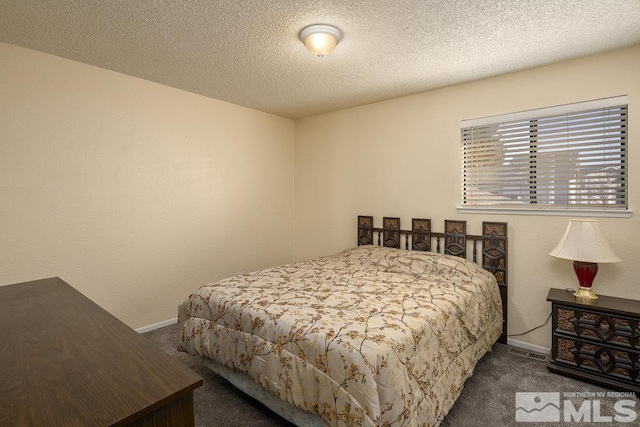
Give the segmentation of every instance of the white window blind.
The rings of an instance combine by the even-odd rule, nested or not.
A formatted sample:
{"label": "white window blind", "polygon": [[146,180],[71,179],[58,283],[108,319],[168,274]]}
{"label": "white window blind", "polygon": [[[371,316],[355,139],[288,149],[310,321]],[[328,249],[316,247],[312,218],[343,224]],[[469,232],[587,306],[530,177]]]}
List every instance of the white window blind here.
{"label": "white window blind", "polygon": [[462,154],[462,207],[488,207],[556,209],[627,209],[627,104],[619,102],[627,97],[617,97],[604,103],[600,100],[596,103],[572,104],[571,108],[556,107],[491,118],[461,122]]}

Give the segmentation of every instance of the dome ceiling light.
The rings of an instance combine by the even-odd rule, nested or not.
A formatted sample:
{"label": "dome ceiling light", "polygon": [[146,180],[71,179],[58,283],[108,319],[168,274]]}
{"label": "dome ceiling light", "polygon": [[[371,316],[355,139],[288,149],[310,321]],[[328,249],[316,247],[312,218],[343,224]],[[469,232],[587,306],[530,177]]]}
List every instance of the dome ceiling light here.
{"label": "dome ceiling light", "polygon": [[332,53],[335,47],[342,38],[342,34],[340,30],[330,25],[310,25],[303,29],[300,34],[300,39],[305,45],[311,53],[321,58]]}

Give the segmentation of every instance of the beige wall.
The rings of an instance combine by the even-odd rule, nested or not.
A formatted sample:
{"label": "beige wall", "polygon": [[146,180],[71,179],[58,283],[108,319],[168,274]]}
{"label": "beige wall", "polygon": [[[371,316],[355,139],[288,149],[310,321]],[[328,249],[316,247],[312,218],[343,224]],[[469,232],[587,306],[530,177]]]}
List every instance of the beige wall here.
{"label": "beige wall", "polygon": [[177,317],[177,304],[203,283],[240,272],[292,261],[293,257],[293,150],[294,125],[292,121],[68,60],[0,43],[0,285],[54,276],[59,276],[129,325],[136,328]]}
{"label": "beige wall", "polygon": [[[459,120],[625,94],[629,95],[631,124],[629,130],[630,208],[636,207],[640,175],[633,170],[640,156],[633,143],[640,138],[640,122],[633,118],[640,92],[640,46],[353,109],[292,121],[0,42],[0,285],[58,275],[135,329],[175,317],[177,303],[203,283],[240,272],[336,252],[355,244],[357,214],[401,216],[405,229],[413,216],[431,217],[439,231],[445,219],[467,219],[471,234],[479,234],[481,220],[508,221],[510,237],[510,333],[518,333],[543,322],[551,309],[545,299],[549,287],[576,286],[570,263],[547,256],[565,229],[568,217],[458,215],[460,184],[460,148],[458,124]],[[640,226],[637,214],[627,219],[600,219],[602,228],[623,263],[601,266],[595,285],[596,293],[640,298],[636,277],[640,276]],[[546,348],[550,346],[548,327],[516,339]]]}
{"label": "beige wall", "polygon": [[[466,219],[470,234],[480,234],[481,220],[508,221],[510,242],[509,311],[509,332],[515,335],[544,322],[551,309],[545,298],[549,288],[576,287],[577,283],[569,261],[552,258],[548,254],[560,238],[568,222],[568,217],[460,214],[455,210],[460,201],[460,140],[458,122],[462,120],[620,95],[629,94],[629,191],[630,209],[638,208],[638,190],[640,183],[640,154],[635,144],[640,138],[640,119],[635,113],[640,107],[640,45],[630,48],[389,101],[299,120],[295,124],[295,258],[302,259],[336,252],[356,243],[356,215],[374,214],[380,227],[382,216],[400,216],[404,228],[409,228],[411,217],[432,217],[436,231],[442,231],[443,219]],[[602,230],[623,263],[602,265],[594,283],[596,293],[640,299],[640,217],[637,213],[630,218],[620,219],[606,218],[600,220]],[[548,348],[550,344],[550,325],[515,340]]]}

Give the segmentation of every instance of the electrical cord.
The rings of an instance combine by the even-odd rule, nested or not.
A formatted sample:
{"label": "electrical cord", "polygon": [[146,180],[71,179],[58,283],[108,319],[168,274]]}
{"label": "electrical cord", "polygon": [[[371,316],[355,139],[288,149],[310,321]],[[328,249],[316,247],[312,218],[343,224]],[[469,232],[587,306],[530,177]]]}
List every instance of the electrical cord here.
{"label": "electrical cord", "polygon": [[[547,318],[544,323],[533,328],[522,333],[516,334],[510,334],[506,335],[509,337],[520,336],[527,334],[544,326],[548,323],[552,316],[552,312],[551,314],[550,312]],[[574,289],[570,288],[565,288],[565,291],[569,293],[574,293],[575,291]]]}
{"label": "electrical cord", "polygon": [[[519,336],[525,335],[546,325],[550,319],[552,315],[550,312],[547,318],[544,323],[533,328],[522,333],[516,334],[509,334],[507,335],[508,337]],[[565,288],[565,291],[569,293],[574,293],[575,291],[574,289],[570,288]]]}
{"label": "electrical cord", "polygon": [[552,315],[550,312],[547,318],[544,323],[533,328],[522,333],[516,334],[509,334],[507,335],[508,337],[521,336],[529,333],[542,327],[546,325],[550,319]]}

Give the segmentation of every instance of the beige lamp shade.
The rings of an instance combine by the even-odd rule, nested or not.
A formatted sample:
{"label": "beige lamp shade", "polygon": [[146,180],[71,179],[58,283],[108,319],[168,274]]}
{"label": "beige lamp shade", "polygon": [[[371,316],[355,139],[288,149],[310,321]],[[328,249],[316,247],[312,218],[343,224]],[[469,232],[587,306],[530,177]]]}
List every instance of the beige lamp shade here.
{"label": "beige lamp shade", "polygon": [[567,228],[559,243],[549,254],[555,257],[578,261],[596,263],[608,263],[621,262],[620,258],[616,255],[601,234],[597,220],[579,219],[571,219]]}

